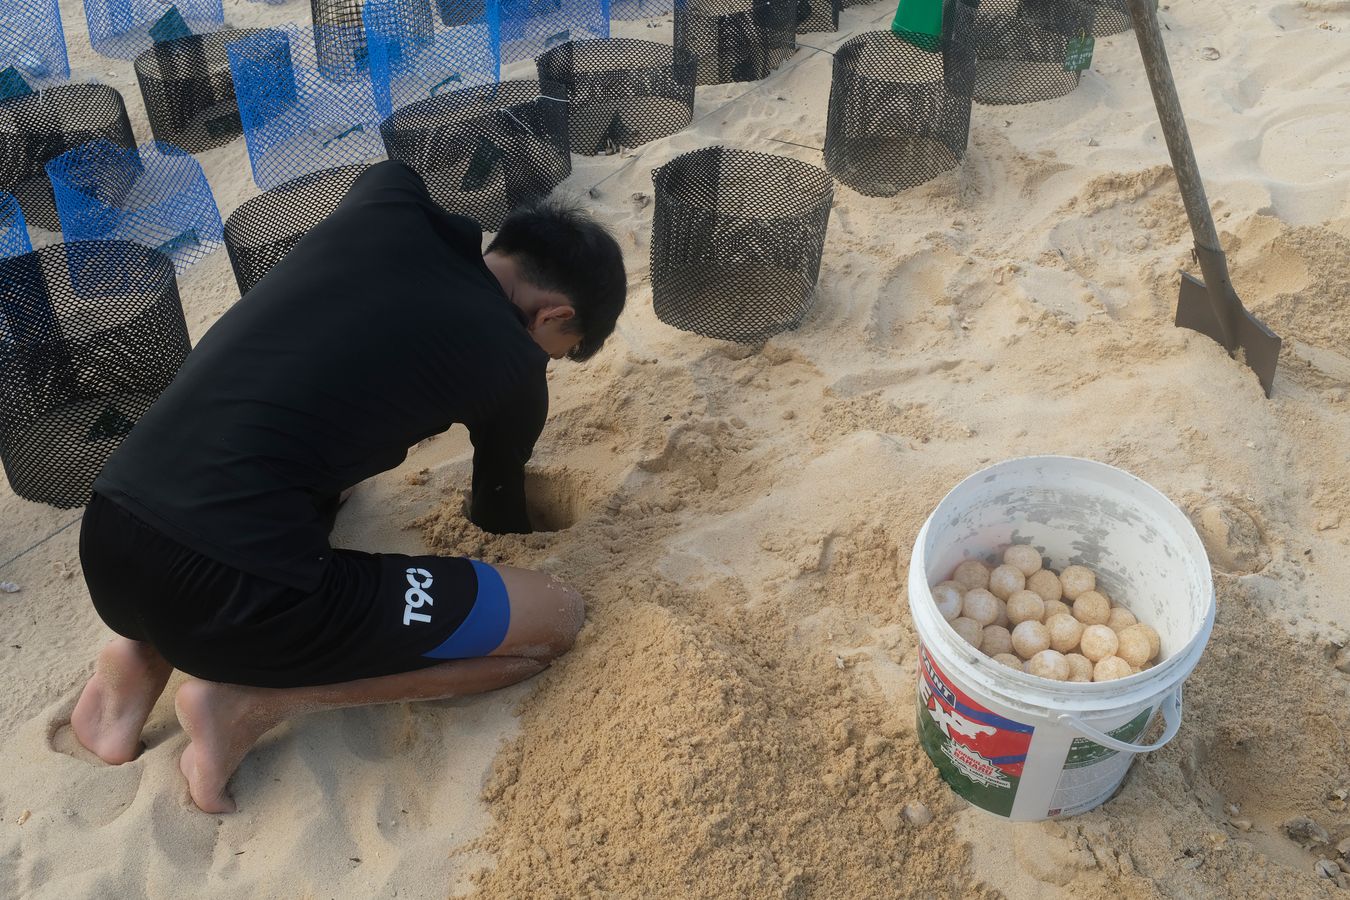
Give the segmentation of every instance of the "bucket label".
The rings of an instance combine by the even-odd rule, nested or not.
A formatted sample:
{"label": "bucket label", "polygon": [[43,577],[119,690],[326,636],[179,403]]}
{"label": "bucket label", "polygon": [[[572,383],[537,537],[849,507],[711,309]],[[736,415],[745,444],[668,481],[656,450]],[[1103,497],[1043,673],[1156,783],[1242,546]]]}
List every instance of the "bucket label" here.
{"label": "bucket label", "polygon": [[[1073,740],[1064,764],[1064,768],[1077,768],[1090,765],[1116,755],[1119,751],[1099,745],[1087,738],[1080,737]],[[1123,742],[1131,742],[1137,739],[1144,731],[1153,713],[1152,707],[1142,710],[1133,720],[1105,733]]]}
{"label": "bucket label", "polygon": [[976,805],[1005,816],[1011,812],[1034,730],[1032,726],[1006,719],[983,707],[955,686],[941,671],[921,642],[920,647],[921,682],[918,697],[918,729],[921,744],[943,778],[954,791]]}
{"label": "bucket label", "polygon": [[[1052,817],[1073,815],[1096,807],[1120,785],[1133,760],[1133,754],[1119,752],[1096,743],[1086,738],[1078,737],[1071,742],[1057,785],[1051,797],[1047,815]],[[1155,710],[1150,706],[1124,724],[1105,733],[1122,741],[1134,741],[1145,731]]]}

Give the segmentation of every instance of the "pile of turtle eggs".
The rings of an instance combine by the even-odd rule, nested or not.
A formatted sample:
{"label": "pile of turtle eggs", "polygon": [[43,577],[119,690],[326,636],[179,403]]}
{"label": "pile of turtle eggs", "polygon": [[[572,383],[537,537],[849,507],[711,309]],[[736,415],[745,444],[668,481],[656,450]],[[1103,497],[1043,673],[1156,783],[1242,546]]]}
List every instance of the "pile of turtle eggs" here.
{"label": "pile of turtle eggs", "polygon": [[1159,635],[1153,627],[1138,622],[1133,612],[1116,605],[1097,588],[1095,572],[1083,566],[1071,565],[1059,573],[1043,568],[1041,554],[1029,545],[1012,545],[1003,553],[1003,564],[992,569],[980,560],[966,560],[957,566],[951,578],[933,587],[931,592],[941,614],[962,638],[998,662],[1046,679],[1076,682],[1107,681],[1129,676],[1153,665],[1159,654]]}

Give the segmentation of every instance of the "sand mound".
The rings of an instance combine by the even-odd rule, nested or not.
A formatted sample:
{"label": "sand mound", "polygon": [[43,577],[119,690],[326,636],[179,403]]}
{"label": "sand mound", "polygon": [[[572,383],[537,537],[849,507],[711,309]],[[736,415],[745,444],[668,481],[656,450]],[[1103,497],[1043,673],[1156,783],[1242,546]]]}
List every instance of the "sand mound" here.
{"label": "sand mound", "polygon": [[[1350,146],[1342,138],[1350,4],[1320,0],[1249,10],[1201,0],[1162,11],[1181,97],[1240,295],[1286,340],[1273,400],[1208,338],[1173,328],[1179,268],[1192,268],[1188,230],[1131,35],[1103,38],[1078,91],[1047,104],[976,109],[967,158],[954,170],[888,199],[837,189],[818,289],[800,329],[745,348],[680,333],[655,319],[647,276],[653,169],[679,153],[718,143],[820,161],[830,58],[803,48],[763,85],[700,87],[694,128],[622,155],[577,158],[562,192],[579,197],[613,228],[629,258],[630,305],[611,344],[591,364],[554,367],[550,419],[531,467],[531,496],[545,533],[485,536],[463,518],[471,449],[460,429],[416,446],[403,466],[362,487],[340,516],[337,543],[371,550],[456,552],[550,570],[585,592],[590,620],[575,651],[534,683],[482,698],[315,715],[280,728],[244,763],[234,784],[239,814],[204,817],[189,807],[176,761],[185,740],[166,697],[151,717],[145,754],[125,767],[97,766],[70,744],[65,722],[105,632],[80,580],[73,513],[30,505],[0,487],[0,578],[23,588],[0,596],[1,675],[0,895],[19,897],[207,897],[717,897],[1003,896],[1017,898],[1345,897],[1316,867],[1350,836],[1346,584],[1350,583],[1350,329]],[[1212,644],[1188,685],[1184,727],[1171,747],[1137,762],[1119,795],[1100,810],[1058,824],[1013,826],[960,806],[919,751],[914,734],[915,640],[902,591],[914,535],[946,490],[983,464],[1035,452],[1080,455],[1119,465],[1150,481],[1193,517],[1214,559],[1220,603]],[[179,280],[194,338],[238,298],[225,254],[215,253]],[[99,77],[124,92],[139,136],[149,136],[130,64],[91,55],[78,2],[62,6],[77,78]],[[255,194],[242,141],[199,155],[225,216]],[[253,26],[305,18],[308,5],[225,1],[232,25]],[[840,34],[887,26],[895,6],[845,9]],[[666,40],[669,24],[615,23],[616,34]]]}

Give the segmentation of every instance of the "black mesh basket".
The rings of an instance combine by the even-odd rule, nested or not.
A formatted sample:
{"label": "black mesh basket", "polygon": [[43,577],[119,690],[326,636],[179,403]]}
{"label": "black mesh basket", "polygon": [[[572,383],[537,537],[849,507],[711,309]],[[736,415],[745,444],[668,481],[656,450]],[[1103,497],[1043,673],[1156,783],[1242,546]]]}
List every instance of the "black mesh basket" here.
{"label": "black mesh basket", "polygon": [[833,196],[831,176],[816,167],[785,157],[712,146],[679,156],[654,172],[655,204],[651,252],[651,278],[655,312],[661,321],[687,331],[725,340],[753,343],[798,326],[808,311],[816,285]]}
{"label": "black mesh basket", "polygon": [[0,102],[0,189],[17,196],[29,225],[55,231],[60,228],[51,186],[44,168],[47,162],[86,142],[100,137],[125,148],[135,147],[135,141],[122,97],[116,90],[101,84],[67,84]]}
{"label": "black mesh basket", "polygon": [[702,85],[761,80],[766,77],[794,52],[799,13],[798,0],[677,0],[674,21],[674,46],[692,54],[698,60],[696,83]]}
{"label": "black mesh basket", "polygon": [[1085,0],[1090,5],[1093,18],[1092,35],[1099,37],[1109,36],[1133,30],[1133,24],[1126,0]]}
{"label": "black mesh basket", "polygon": [[814,32],[833,32],[838,30],[838,17],[843,4],[840,0],[798,0],[798,20],[797,33],[802,34]]}
{"label": "black mesh basket", "polygon": [[1079,83],[1082,71],[1066,71],[1065,64],[1070,38],[1093,34],[1094,8],[1081,0],[982,0],[973,8],[962,0],[947,6],[956,12],[957,31],[973,49],[977,60],[973,100],[992,105],[1031,103],[1056,98],[1072,92]]}
{"label": "black mesh basket", "polygon": [[311,9],[315,54],[318,71],[332,81],[348,81],[360,78],[368,69],[368,48],[362,13],[363,0],[311,0]]}
{"label": "black mesh basket", "polygon": [[473,218],[487,231],[496,231],[513,207],[547,195],[572,172],[568,131],[569,119],[566,87],[556,83],[521,80],[467,88],[420,101],[395,111],[380,127],[389,158],[403,161],[422,176],[432,197],[447,211]]}
{"label": "black mesh basket", "polygon": [[913,45],[889,31],[863,33],[843,44],[835,53],[824,153],[827,170],[844,183],[865,196],[889,196],[924,182],[956,166],[964,156],[969,129],[974,60],[966,45],[956,41],[945,41],[940,49],[931,51]]}
{"label": "black mesh basket", "polygon": [[367,165],[354,165],[318,171],[283,184],[242,204],[224,222],[224,241],[241,294],[247,293],[278,263],[288,255],[301,238],[333,212]]}
{"label": "black mesh basket", "polygon": [[156,140],[174,145],[192,154],[225,145],[243,133],[229,62],[225,49],[227,43],[259,32],[255,30],[226,30],[204,35],[195,35],[157,44],[136,57],[134,66],[150,124]]}
{"label": "black mesh basket", "polygon": [[166,255],[136,244],[117,241],[54,245],[23,256],[0,260],[0,459],[16,495],[64,509],[87,503],[92,484],[106,459],[173,378],[191,348],[171,261]]}
{"label": "black mesh basket", "polygon": [[687,52],[669,46],[636,39],[618,38],[566,42],[542,54],[536,61],[540,81],[564,84],[569,96],[568,125],[572,152],[584,155],[593,155],[620,147],[634,147],[675,133],[691,124],[694,101],[695,60]]}

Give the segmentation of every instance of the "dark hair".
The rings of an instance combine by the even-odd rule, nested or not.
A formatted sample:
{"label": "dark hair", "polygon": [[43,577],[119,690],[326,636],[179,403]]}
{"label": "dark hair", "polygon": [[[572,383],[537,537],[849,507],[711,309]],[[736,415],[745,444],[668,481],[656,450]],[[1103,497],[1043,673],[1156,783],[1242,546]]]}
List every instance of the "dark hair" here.
{"label": "dark hair", "polygon": [[547,199],[515,208],[508,216],[485,252],[497,252],[516,260],[522,278],[539,289],[559,292],[570,300],[577,315],[567,324],[570,331],[582,334],[582,340],[567,356],[578,362],[593,357],[612,333],[626,301],[627,279],[621,248],[609,232],[576,205],[557,199]]}

